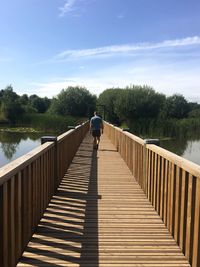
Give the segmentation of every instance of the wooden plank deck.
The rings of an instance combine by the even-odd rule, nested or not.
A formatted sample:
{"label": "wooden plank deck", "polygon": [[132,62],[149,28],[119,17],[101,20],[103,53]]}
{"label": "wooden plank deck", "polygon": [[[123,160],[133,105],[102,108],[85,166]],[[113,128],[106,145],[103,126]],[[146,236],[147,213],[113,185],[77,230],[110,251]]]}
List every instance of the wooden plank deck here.
{"label": "wooden plank deck", "polygon": [[17,266],[43,266],[94,267],[133,267],[137,266],[154,267],[158,266],[173,267],[178,266],[183,267],[190,266],[188,262],[171,236],[156,212],[148,201],[126,165],[107,137],[103,135],[98,152],[93,150],[91,136],[87,135],[83,142],[61,184],[56,195],[52,199],[35,233],[29,243],[20,261]]}

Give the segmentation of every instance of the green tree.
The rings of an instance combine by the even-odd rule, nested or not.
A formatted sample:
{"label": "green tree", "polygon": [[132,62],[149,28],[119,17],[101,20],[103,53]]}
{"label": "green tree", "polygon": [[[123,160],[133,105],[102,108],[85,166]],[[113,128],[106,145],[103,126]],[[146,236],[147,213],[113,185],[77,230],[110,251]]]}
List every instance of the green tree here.
{"label": "green tree", "polygon": [[161,113],[161,117],[168,118],[175,118],[179,119],[187,117],[188,113],[190,109],[189,105],[185,98],[181,95],[177,94],[174,94],[173,96],[167,97]]}
{"label": "green tree", "polygon": [[25,106],[29,104],[29,98],[27,94],[23,94],[22,97],[21,95],[19,100],[20,104],[23,104],[21,105]]}
{"label": "green tree", "polygon": [[36,95],[36,94],[29,96],[29,105],[34,109],[32,110],[36,110],[36,112],[41,113],[45,113],[48,109],[50,105],[51,101],[51,100],[46,97],[42,98]]}
{"label": "green tree", "polygon": [[86,88],[80,87],[71,87],[71,86],[67,88],[62,90],[57,96],[57,97],[53,98],[52,103],[50,107],[49,112],[54,114],[66,116],[66,115],[77,116],[89,116],[91,112],[95,110],[96,104],[96,96],[92,95]]}
{"label": "green tree", "polygon": [[98,101],[101,105],[105,105],[106,109],[108,112],[107,116],[113,123],[117,118],[117,120],[124,121],[142,118],[156,118],[158,115],[165,101],[165,95],[156,93],[153,89],[147,86],[132,86],[124,89],[109,89],[104,91],[99,97]]}
{"label": "green tree", "polygon": [[188,113],[188,117],[193,118],[200,118],[200,108],[196,109],[194,109]]}
{"label": "green tree", "polygon": [[1,104],[1,112],[3,115],[9,122],[14,123],[15,123],[16,119],[20,117],[24,112],[24,110],[19,100],[20,98],[13,90],[12,86],[10,85],[3,90],[1,90],[1,96],[0,100]]}
{"label": "green tree", "polygon": [[102,92],[99,96],[97,104],[97,108],[99,113],[103,115],[105,115],[105,119],[110,122],[118,124],[119,122],[119,118],[115,111],[115,103],[120,96],[119,95],[121,91],[122,90],[118,88],[108,89]]}

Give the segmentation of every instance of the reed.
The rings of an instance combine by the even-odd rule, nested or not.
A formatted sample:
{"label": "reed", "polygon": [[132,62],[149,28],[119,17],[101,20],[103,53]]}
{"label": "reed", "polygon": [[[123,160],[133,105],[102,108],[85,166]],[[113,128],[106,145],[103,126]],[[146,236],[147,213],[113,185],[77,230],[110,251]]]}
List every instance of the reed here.
{"label": "reed", "polygon": [[25,115],[17,121],[17,125],[22,126],[30,127],[40,131],[49,132],[56,132],[60,133],[67,130],[69,125],[75,125],[79,123],[81,119],[77,117],[68,116],[64,117],[64,116],[53,115],[46,113],[44,114],[31,114]]}

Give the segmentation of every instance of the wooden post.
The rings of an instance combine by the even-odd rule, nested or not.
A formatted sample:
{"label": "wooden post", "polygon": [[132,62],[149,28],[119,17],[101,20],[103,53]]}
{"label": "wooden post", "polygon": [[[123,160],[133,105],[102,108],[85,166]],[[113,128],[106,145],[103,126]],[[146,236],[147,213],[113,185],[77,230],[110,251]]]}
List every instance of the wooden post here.
{"label": "wooden post", "polygon": [[[160,143],[159,139],[146,139],[144,140],[143,153],[143,190],[147,196],[147,189],[148,191],[147,184],[148,179],[147,170],[147,162],[148,158],[147,151],[147,145],[150,144],[158,145],[158,147]],[[152,164],[152,162],[149,163]]]}
{"label": "wooden post", "polygon": [[147,181],[148,177],[147,172],[147,153],[146,142],[143,147],[143,190],[146,195],[147,195],[147,189],[148,191],[147,186]]}
{"label": "wooden post", "polygon": [[59,183],[58,178],[58,170],[57,157],[58,159],[57,154],[57,137],[55,136],[45,136],[41,137],[41,144],[43,144],[47,142],[54,142],[54,192],[56,191]]}

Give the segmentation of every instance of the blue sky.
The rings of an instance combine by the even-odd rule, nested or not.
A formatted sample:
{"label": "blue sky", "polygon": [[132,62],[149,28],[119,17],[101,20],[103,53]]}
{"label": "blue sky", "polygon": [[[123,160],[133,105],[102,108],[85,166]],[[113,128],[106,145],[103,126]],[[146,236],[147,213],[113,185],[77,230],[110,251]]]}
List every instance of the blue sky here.
{"label": "blue sky", "polygon": [[64,0],[2,0],[0,6],[0,90],[11,84],[18,94],[36,94],[51,97],[57,95],[61,89],[71,85],[85,86],[91,93],[98,94],[107,88],[116,87],[124,87],[132,84],[152,86],[156,91],[169,95],[176,93],[182,94],[190,101],[200,101],[200,0],[194,0]]}

